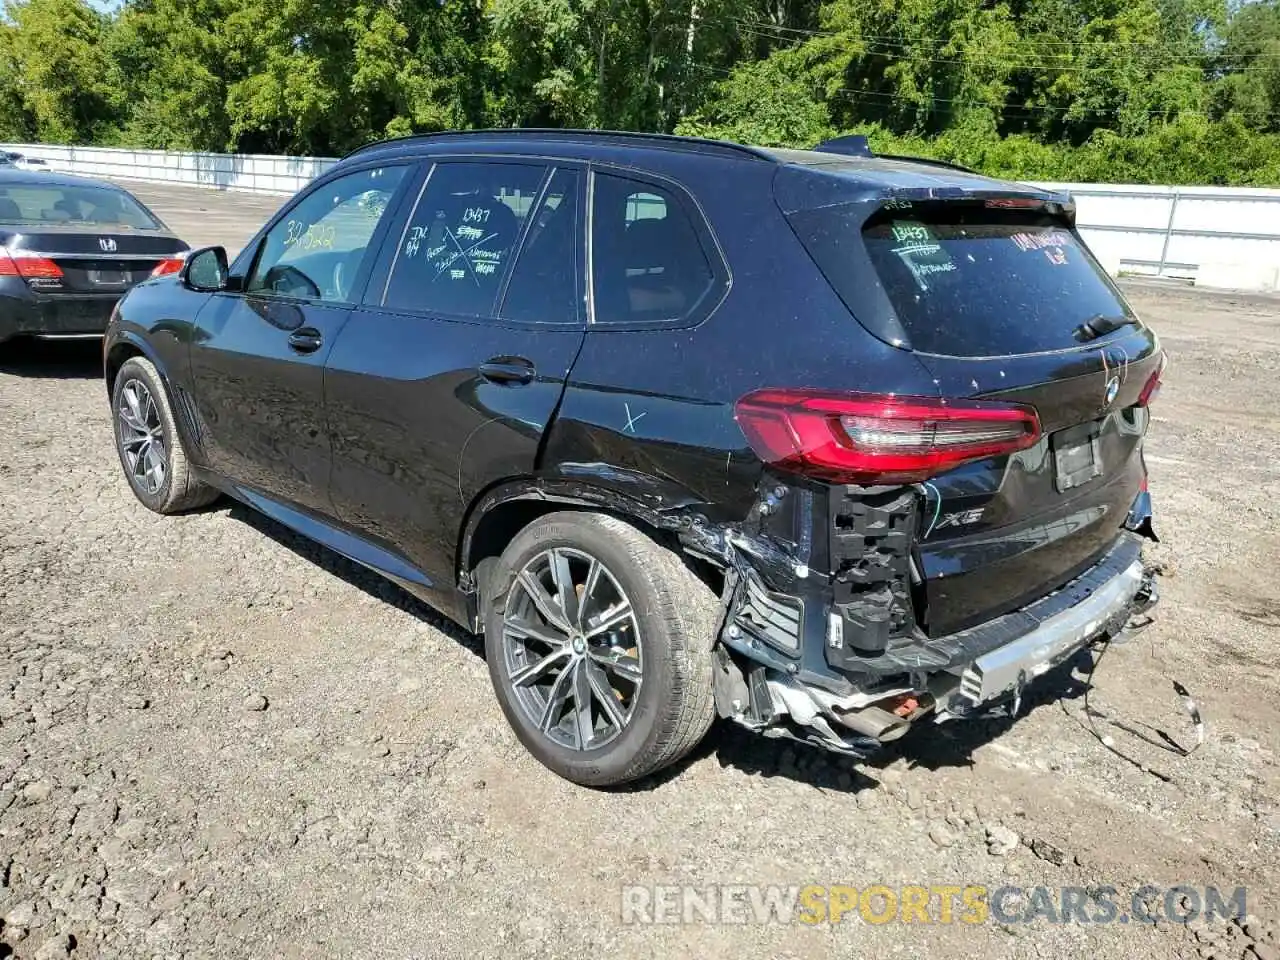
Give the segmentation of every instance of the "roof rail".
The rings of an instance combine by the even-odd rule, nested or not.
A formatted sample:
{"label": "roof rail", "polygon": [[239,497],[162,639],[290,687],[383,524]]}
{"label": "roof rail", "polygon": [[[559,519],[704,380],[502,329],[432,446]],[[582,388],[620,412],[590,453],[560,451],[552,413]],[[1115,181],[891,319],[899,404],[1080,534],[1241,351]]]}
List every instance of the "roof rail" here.
{"label": "roof rail", "polygon": [[647,143],[652,146],[695,151],[730,153],[773,162],[777,161],[763,149],[727,141],[644,132],[563,128],[487,128],[481,129],[444,131],[410,135],[376,141],[356,148],[343,156],[343,160],[376,148],[404,143],[440,141],[452,139],[517,139],[542,137],[546,139],[595,141],[604,143],[630,140]]}

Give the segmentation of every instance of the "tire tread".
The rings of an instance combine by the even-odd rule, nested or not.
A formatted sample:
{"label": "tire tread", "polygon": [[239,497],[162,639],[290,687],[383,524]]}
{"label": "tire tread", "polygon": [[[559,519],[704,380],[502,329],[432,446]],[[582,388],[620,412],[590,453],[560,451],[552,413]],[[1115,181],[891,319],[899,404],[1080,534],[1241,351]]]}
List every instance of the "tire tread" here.
{"label": "tire tread", "polygon": [[[714,720],[712,653],[716,615],[719,606],[707,587],[689,570],[675,553],[659,544],[637,528],[613,516],[597,514],[592,518],[619,539],[636,564],[653,582],[666,588],[655,591],[663,608],[659,611],[675,655],[671,661],[678,666],[673,679],[673,699],[678,709],[676,724],[661,736],[648,752],[637,757],[627,771],[626,780],[636,779],[668,766],[687,755],[705,736]],[[701,595],[712,598],[708,604]]]}
{"label": "tire tread", "polygon": [[[594,512],[569,510],[543,515],[515,536],[499,562],[484,579],[486,618],[486,646],[495,687],[509,720],[532,753],[555,772],[575,782],[590,786],[609,787],[643,778],[683,758],[702,740],[715,720],[712,652],[720,610],[719,598],[682,562],[681,557],[635,526],[615,516]],[[646,622],[646,637],[661,633],[661,641],[646,646],[646,683],[653,682],[648,666],[656,661],[666,670],[670,696],[658,704],[650,732],[630,757],[597,767],[566,763],[540,743],[537,734],[524,729],[496,667],[502,654],[497,646],[506,593],[521,559],[546,545],[546,539],[556,539],[587,550],[591,540],[607,540],[611,553],[620,554],[628,569],[611,568],[615,576],[631,581],[626,587],[640,619]]]}
{"label": "tire tread", "polygon": [[[159,410],[166,436],[169,473],[168,486],[162,499],[150,502],[141,495],[126,475],[126,480],[142,504],[165,516],[197,509],[215,501],[221,495],[218,490],[198,480],[194,475],[177,429],[176,420],[165,384],[154,364],[145,357],[135,356],[126,361],[117,373],[112,395],[113,431],[118,429],[114,422],[119,386],[132,377],[142,376]],[[117,434],[117,450],[123,466],[124,462]]]}

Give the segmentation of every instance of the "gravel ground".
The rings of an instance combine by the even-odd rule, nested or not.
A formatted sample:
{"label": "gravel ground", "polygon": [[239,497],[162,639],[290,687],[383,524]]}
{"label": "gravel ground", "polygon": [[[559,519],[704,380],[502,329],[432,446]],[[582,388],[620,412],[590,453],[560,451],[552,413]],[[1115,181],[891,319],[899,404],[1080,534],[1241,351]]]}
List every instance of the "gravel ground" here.
{"label": "gravel ground", "polygon": [[[1022,719],[918,730],[875,762],[857,765],[718,726],[692,759],[631,791],[594,793],[558,780],[529,758],[501,718],[476,641],[391,585],[227,502],[180,519],[152,516],[130,495],[114,454],[96,343],[4,345],[0,358],[0,957],[186,957],[765,956],[1194,957],[1257,960],[1280,958],[1280,672],[1275,655],[1280,634],[1280,466],[1280,301],[1134,287],[1134,304],[1159,330],[1173,357],[1148,446],[1161,542],[1150,554],[1167,569],[1156,625],[1103,659],[1089,703],[1116,753],[1092,735],[1071,670],[1045,677]],[[891,924],[623,923],[624,885],[711,884],[1113,885],[1126,896],[1142,883],[1247,886],[1250,918],[1245,924]],[[1208,722],[1207,742],[1187,758],[1170,751],[1161,737],[1194,743],[1173,682],[1190,689]]]}

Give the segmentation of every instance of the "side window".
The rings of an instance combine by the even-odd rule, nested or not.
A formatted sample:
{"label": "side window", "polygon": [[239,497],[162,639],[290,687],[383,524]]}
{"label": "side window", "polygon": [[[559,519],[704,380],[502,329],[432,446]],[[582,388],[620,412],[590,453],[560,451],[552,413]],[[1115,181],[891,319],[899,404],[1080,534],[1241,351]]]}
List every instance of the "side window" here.
{"label": "side window", "polygon": [[475,316],[492,316],[496,296],[547,170],[539,164],[461,162],[440,162],[432,170],[401,239],[382,300],[384,307],[419,312]]}
{"label": "side window", "polygon": [[352,285],[364,259],[371,238],[406,170],[401,165],[359,171],[334,180],[308,194],[266,234],[245,288],[250,293],[286,296],[326,302],[346,302],[352,297]]}
{"label": "side window", "polygon": [[662,187],[611,175],[598,174],[594,179],[592,230],[593,292],[596,322],[609,323],[679,320],[689,315],[711,288],[715,277],[685,209],[671,192]]}
{"label": "side window", "polygon": [[513,268],[500,315],[513,320],[553,323],[576,323],[579,317],[579,288],[577,261],[580,234],[577,217],[579,173],[571,169],[556,169],[537,208],[531,217],[523,245]]}

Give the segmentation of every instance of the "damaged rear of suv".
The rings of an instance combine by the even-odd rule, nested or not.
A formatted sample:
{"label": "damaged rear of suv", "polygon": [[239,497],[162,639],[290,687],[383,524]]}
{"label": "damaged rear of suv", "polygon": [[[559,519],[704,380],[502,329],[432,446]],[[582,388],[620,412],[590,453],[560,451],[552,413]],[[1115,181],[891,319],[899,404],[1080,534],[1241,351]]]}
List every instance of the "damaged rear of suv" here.
{"label": "damaged rear of suv", "polygon": [[766,468],[756,512],[759,535],[777,549],[770,560],[734,564],[717,691],[720,712],[767,734],[798,738],[836,751],[860,754],[924,721],[939,722],[1009,708],[1014,712],[1026,684],[1083,646],[1143,622],[1157,598],[1152,575],[1141,562],[1141,539],[1154,537],[1142,444],[1166,359],[1154,334],[1140,322],[1079,239],[1070,200],[981,181],[963,172],[924,173],[889,161],[882,186],[845,185],[819,165],[791,166],[775,178],[775,198],[801,243],[864,331],[917,363],[919,383],[873,394],[858,389],[856,361],[851,355],[850,390],[773,388],[754,391],[737,402],[737,421]]}
{"label": "damaged rear of suv", "polygon": [[[914,726],[1014,709],[1026,684],[1088,643],[1121,634],[1156,602],[1155,587],[1141,560],[1141,540],[1153,536],[1142,444],[1164,364],[1162,349],[1079,239],[1071,199],[940,165],[869,156],[863,144],[840,142],[810,152],[766,151],[776,167],[732,197],[710,179],[682,178],[696,238],[709,266],[672,262],[627,261],[630,301],[651,281],[693,273],[719,301],[705,315],[651,324],[598,315],[572,372],[544,454],[538,496],[619,512],[682,559],[721,599],[716,613],[658,628],[679,636],[676,655],[663,643],[670,751],[620,736],[602,751],[581,749],[590,736],[562,737],[551,750],[537,727],[557,726],[577,696],[562,670],[522,710],[519,668],[538,671],[563,648],[544,644],[529,661],[504,655],[510,636],[553,625],[593,576],[590,560],[512,588],[513,564],[488,583],[489,661],[498,694],[526,745],[554,770],[583,783],[611,783],[641,775],[690,748],[705,727],[704,685],[711,684],[716,713],[768,736],[791,738],[855,757],[865,756]],[[640,673],[654,629],[632,620],[610,647]],[[607,687],[597,699],[617,697],[620,717],[639,724],[632,697]],[[502,597],[534,595],[536,583],[551,591],[540,606],[524,600],[516,615]],[[598,608],[583,620],[587,643],[611,612]],[[602,405],[622,408],[617,424],[601,424]],[[596,262],[595,296],[610,282]],[[711,676],[697,666],[709,653]]]}
{"label": "damaged rear of suv", "polygon": [[195,252],[179,275],[142,285],[123,301],[104,345],[119,457],[138,499],[162,514],[190,508],[224,492],[392,579],[483,636],[489,672],[503,712],[528,750],[559,775],[590,786],[624,783],[671,764],[696,746],[716,717],[860,758],[913,727],[1015,708],[1027,684],[1085,645],[1126,631],[1157,599],[1140,548],[1153,534],[1142,447],[1165,359],[1158,342],[1080,241],[1069,197],[939,164],[874,156],[855,138],[799,152],[636,133],[506,130],[429,135],[367,146],[341,161],[282,209],[231,265],[218,247]]}

